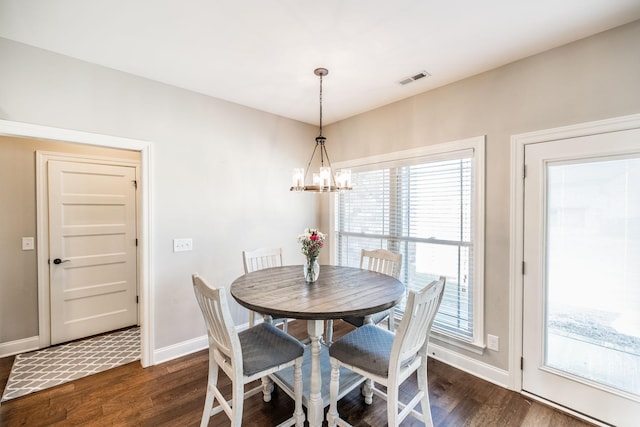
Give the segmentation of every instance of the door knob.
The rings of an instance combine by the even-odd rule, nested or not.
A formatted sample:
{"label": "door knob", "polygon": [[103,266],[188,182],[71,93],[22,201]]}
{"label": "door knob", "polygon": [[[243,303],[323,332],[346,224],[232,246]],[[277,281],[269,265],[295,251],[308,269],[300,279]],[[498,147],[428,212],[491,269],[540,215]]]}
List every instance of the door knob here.
{"label": "door knob", "polygon": [[57,258],[53,260],[53,263],[57,265],[58,264],[64,263],[65,262],[69,262],[70,260],[66,259],[68,260],[63,260],[59,258]]}

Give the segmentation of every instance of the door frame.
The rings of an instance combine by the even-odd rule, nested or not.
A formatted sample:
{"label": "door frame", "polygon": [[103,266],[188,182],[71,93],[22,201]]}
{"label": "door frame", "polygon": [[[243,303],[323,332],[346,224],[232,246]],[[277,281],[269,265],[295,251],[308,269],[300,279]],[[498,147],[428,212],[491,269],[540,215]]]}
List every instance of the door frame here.
{"label": "door frame", "polygon": [[[523,354],[523,290],[525,265],[523,253],[524,247],[524,177],[525,173],[524,156],[526,145],[565,139],[640,128],[640,114],[624,116],[514,135],[511,138],[510,205],[510,291],[509,302],[510,306],[509,315],[509,365],[510,387],[514,390],[522,393],[522,371],[520,367]],[[538,400],[542,400],[547,404],[583,419],[588,419],[583,415],[569,410],[552,402],[527,394],[528,397]],[[595,421],[589,418],[590,423]]]}
{"label": "door frame", "polygon": [[[11,121],[0,120],[0,134],[8,136],[33,138],[136,151],[140,152],[140,181],[138,197],[139,214],[138,219],[139,256],[138,263],[139,268],[138,281],[140,302],[138,309],[138,320],[140,324],[141,342],[141,363],[143,367],[154,365],[154,297],[152,284],[151,252],[152,244],[151,231],[151,190],[152,186],[151,159],[151,142],[38,125]],[[39,293],[39,312],[41,308],[40,293],[40,283],[48,282],[48,269],[39,268],[48,261],[48,248],[42,246],[45,239],[37,238],[37,254]],[[43,329],[43,319],[39,318],[39,341],[41,348],[43,342],[50,341],[50,330]],[[42,225],[38,214],[37,229],[38,237],[42,236]],[[41,188],[38,184],[37,200],[41,200]],[[38,203],[37,210],[40,211],[42,203]],[[43,331],[46,331],[47,337],[43,337]],[[37,163],[36,170],[41,166]],[[60,156],[66,155],[61,151]]]}
{"label": "door frame", "polygon": [[[60,152],[36,151],[36,207],[37,237],[38,293],[39,335],[39,348],[51,346],[51,315],[50,266],[49,262],[51,258],[49,240],[49,226],[50,218],[48,161],[87,163],[98,165],[110,165],[134,168],[136,181],[141,183],[140,170],[140,161],[122,158],[106,157]],[[140,250],[140,245],[136,250],[136,294],[140,296]],[[139,234],[140,214],[141,207],[139,194],[136,190],[135,198],[136,210],[136,238]],[[141,314],[141,304],[137,306],[137,323],[140,324]]]}

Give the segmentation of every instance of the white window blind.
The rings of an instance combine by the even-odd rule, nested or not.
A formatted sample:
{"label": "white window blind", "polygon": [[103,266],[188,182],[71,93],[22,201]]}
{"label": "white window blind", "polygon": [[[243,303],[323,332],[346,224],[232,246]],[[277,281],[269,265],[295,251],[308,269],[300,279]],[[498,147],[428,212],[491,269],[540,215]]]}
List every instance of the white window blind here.
{"label": "white window blind", "polygon": [[[474,255],[475,251],[474,232],[474,149],[466,149],[448,153],[441,153],[361,166],[351,166],[353,191],[337,194],[335,209],[336,263],[340,265],[359,266],[360,250],[382,248],[403,254],[400,280],[410,289],[418,289],[442,275],[447,277],[444,297],[432,328],[468,342],[478,341],[474,334]],[[401,314],[405,301],[396,307],[396,314]]]}

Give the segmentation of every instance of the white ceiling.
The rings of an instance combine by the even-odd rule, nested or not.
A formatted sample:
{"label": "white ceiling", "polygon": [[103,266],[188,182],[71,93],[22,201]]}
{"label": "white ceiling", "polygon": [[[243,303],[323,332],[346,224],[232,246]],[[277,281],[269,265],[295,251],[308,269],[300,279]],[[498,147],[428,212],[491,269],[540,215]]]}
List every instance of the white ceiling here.
{"label": "white ceiling", "polygon": [[[0,0],[0,36],[23,43],[308,123],[317,124],[319,79],[312,72],[317,67],[329,68],[323,84],[324,125],[461,79],[640,18],[640,0],[374,0],[143,0]],[[397,81],[424,70],[433,75],[402,87]]]}

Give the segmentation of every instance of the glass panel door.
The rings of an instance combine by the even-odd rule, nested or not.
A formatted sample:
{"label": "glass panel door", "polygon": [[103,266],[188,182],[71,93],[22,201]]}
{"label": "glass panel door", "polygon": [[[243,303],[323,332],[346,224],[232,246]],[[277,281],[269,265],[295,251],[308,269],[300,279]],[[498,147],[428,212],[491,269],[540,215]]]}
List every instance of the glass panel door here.
{"label": "glass panel door", "polygon": [[596,419],[619,426],[634,425],[640,413],[640,129],[527,145],[525,149],[527,176],[525,180],[524,257],[525,261],[523,317],[523,390]]}

